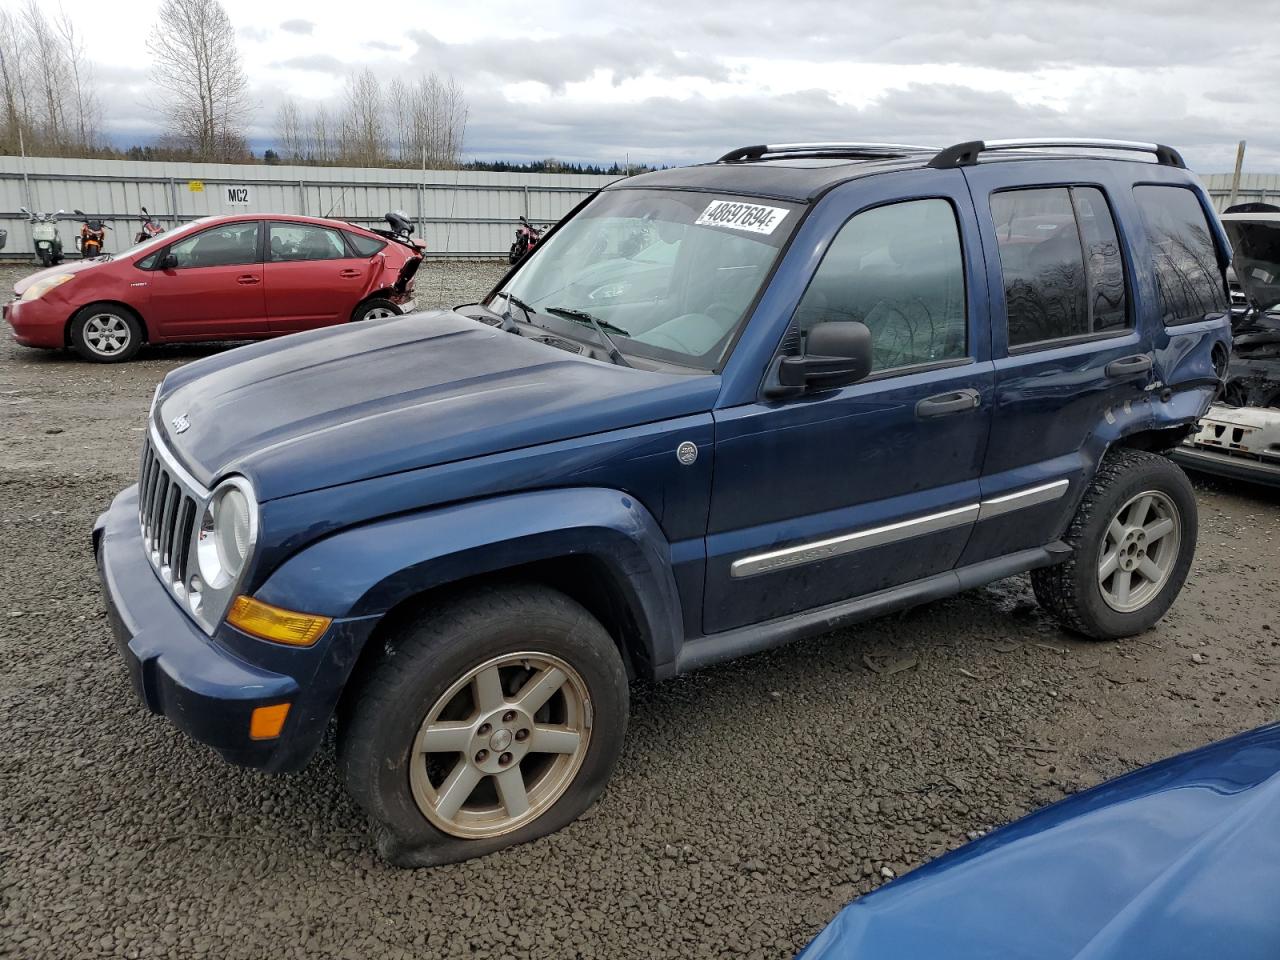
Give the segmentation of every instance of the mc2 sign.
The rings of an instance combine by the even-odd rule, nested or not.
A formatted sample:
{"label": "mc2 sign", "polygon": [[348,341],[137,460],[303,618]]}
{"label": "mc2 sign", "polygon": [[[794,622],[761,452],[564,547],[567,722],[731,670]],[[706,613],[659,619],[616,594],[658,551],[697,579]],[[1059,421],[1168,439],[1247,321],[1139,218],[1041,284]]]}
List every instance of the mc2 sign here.
{"label": "mc2 sign", "polygon": [[238,205],[249,205],[251,202],[251,191],[249,187],[245,186],[224,186],[225,202],[229,204]]}

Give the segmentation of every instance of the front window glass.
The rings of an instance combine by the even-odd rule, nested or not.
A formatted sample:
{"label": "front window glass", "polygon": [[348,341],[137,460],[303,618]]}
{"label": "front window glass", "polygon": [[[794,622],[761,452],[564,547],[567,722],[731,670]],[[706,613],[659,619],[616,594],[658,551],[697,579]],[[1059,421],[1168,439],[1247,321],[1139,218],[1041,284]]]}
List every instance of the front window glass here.
{"label": "front window glass", "polygon": [[886,205],[857,215],[846,224],[833,241],[794,315],[803,335],[820,322],[850,320],[862,322],[872,330],[874,371],[959,359],[967,355],[965,274],[957,221],[951,203],[942,199],[927,199]]}
{"label": "front window glass", "polygon": [[192,268],[253,263],[258,261],[257,244],[259,222],[255,221],[224,224],[185,238],[173,244],[167,252],[177,260],[176,268]]}
{"label": "front window glass", "polygon": [[[555,316],[555,309],[589,313],[603,324],[621,352],[710,369],[718,366],[800,216],[800,205],[774,200],[760,200],[705,193],[621,189],[604,192],[544,242],[510,280],[505,291],[540,315]],[[588,327],[581,338],[595,342]],[[495,309],[506,309],[500,294]]]}

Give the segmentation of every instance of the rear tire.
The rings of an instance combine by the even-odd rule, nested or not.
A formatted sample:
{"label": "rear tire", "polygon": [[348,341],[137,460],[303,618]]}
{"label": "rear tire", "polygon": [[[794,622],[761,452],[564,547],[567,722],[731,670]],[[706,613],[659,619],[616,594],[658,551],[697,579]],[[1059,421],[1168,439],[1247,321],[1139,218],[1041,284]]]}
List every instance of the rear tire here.
{"label": "rear tire", "polygon": [[1180,468],[1162,455],[1122,449],[1106,455],[1063,539],[1073,549],[1069,559],[1058,565],[1032,571],[1031,578],[1036,600],[1067,628],[1089,639],[1104,640],[1131,636],[1149,629],[1165,614],[1181,590],[1194,557],[1198,527],[1197,508],[1192,486]]}
{"label": "rear tire", "polygon": [[133,358],[141,348],[144,338],[142,325],[132,313],[124,308],[109,304],[91,304],[77,312],[70,326],[70,340],[73,347],[81,357],[92,362],[107,363],[125,362]]}
{"label": "rear tire", "polygon": [[[613,639],[585,609],[564,595],[539,585],[480,588],[429,609],[390,635],[376,640],[385,654],[348,692],[339,720],[338,765],[349,792],[371,817],[381,855],[397,866],[414,867],[461,861],[544,836],[572,822],[600,796],[618,759],[626,728],[629,693],[624,665]],[[554,687],[540,702],[538,692]]]}
{"label": "rear tire", "polygon": [[351,322],[359,322],[367,320],[387,318],[402,315],[402,311],[398,305],[386,298],[371,298],[358,305],[352,313]]}

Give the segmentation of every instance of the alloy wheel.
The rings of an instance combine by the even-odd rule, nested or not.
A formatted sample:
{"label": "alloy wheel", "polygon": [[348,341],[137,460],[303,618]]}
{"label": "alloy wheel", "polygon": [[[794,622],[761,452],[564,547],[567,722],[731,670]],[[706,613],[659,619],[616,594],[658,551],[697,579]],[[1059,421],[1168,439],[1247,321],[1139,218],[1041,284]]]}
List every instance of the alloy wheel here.
{"label": "alloy wheel", "polygon": [[564,793],[580,769],[590,741],[592,706],[586,683],[568,663],[547,653],[519,652],[493,658],[468,671],[437,700],[423,719],[410,751],[410,784],[414,800],[426,819],[443,832],[463,838],[494,837],[514,831],[547,811]]}
{"label": "alloy wheel", "polygon": [[364,315],[363,319],[368,320],[385,318],[397,316],[400,314],[388,308],[382,307],[374,307],[367,311]]}
{"label": "alloy wheel", "polygon": [[1152,490],[1138,494],[1124,503],[1112,518],[1104,534],[1097,574],[1102,596],[1108,606],[1120,613],[1130,613],[1140,609],[1158,595],[1171,575],[1178,557],[1182,531],[1181,517],[1174,502],[1165,494]]}
{"label": "alloy wheel", "polygon": [[101,356],[108,357],[116,356],[126,349],[130,344],[132,334],[126,321],[117,315],[108,313],[92,315],[86,322],[83,329],[83,339],[91,351]]}

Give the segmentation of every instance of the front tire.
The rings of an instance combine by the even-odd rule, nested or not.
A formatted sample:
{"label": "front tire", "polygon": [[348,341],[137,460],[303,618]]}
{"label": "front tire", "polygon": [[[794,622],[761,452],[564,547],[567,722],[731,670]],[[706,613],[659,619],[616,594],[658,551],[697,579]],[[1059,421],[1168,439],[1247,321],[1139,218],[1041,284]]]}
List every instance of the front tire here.
{"label": "front tire", "polygon": [[381,856],[399,866],[425,866],[460,861],[544,836],[572,822],[599,797],[616,763],[625,733],[629,696],[625,670],[616,645],[598,621],[573,600],[546,587],[531,585],[479,589],[429,610],[385,639],[386,656],[356,684],[339,720],[338,763],[349,791],[372,819]]}
{"label": "front tire", "polygon": [[1183,586],[1194,556],[1198,527],[1195,493],[1182,470],[1164,456],[1138,451],[1123,450],[1108,454],[1083,498],[1064,539],[1073,550],[1068,560],[1056,566],[1032,571],[1031,578],[1037,600],[1067,628],[1089,639],[1105,640],[1133,636],[1150,628],[1167,612]]}
{"label": "front tire", "polygon": [[351,322],[359,322],[367,320],[379,319],[403,315],[400,307],[390,300],[383,298],[372,298],[359,304],[353,312],[351,318]]}
{"label": "front tire", "polygon": [[120,307],[107,304],[90,304],[76,313],[70,328],[70,340],[73,347],[81,357],[92,362],[107,363],[123,362],[132,359],[142,346],[144,336],[141,324],[132,313]]}

